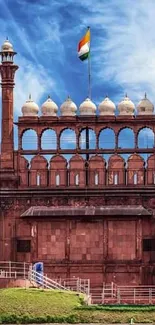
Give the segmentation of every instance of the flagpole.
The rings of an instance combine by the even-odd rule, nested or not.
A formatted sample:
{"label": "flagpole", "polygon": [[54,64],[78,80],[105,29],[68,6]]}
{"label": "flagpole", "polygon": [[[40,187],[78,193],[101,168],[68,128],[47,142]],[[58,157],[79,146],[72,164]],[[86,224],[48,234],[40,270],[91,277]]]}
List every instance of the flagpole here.
{"label": "flagpole", "polygon": [[[91,66],[90,55],[90,51],[89,49],[88,60],[88,96],[91,100]],[[88,30],[90,30],[90,28],[88,25]]]}

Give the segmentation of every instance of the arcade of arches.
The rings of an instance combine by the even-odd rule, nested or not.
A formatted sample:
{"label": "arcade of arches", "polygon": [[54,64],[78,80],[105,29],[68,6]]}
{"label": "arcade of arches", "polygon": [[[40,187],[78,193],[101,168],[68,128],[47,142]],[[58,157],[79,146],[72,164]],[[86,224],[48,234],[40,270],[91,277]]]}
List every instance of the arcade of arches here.
{"label": "arcade of arches", "polygon": [[[100,115],[96,115],[96,106],[88,97],[80,106],[80,115],[76,115],[77,107],[69,97],[60,107],[61,115],[58,117],[58,107],[49,97],[42,106],[41,110],[42,116],[38,115],[39,107],[31,98],[22,106],[22,116],[18,118],[18,122],[13,123],[13,97],[14,75],[19,66],[14,65],[13,58],[16,53],[7,39],[1,51],[2,61],[0,67],[2,90],[2,122],[1,126],[2,134],[0,162],[0,261],[36,262],[41,260],[44,264],[45,272],[52,278],[66,278],[73,277],[89,278],[92,286],[102,286],[103,282],[108,283],[113,282],[124,285],[155,284],[155,117],[153,113],[154,105],[145,97],[138,105],[138,114],[134,116],[135,106],[127,96],[118,106],[119,113],[116,117],[114,103],[106,97],[99,106]],[[15,125],[18,129],[18,149],[14,150],[14,142],[13,133]]]}

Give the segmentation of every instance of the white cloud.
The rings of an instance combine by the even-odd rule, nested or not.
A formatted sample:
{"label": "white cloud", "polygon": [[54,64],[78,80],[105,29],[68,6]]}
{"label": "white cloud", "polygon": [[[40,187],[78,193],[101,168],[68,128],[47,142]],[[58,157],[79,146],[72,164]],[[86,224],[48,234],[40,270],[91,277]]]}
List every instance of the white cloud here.
{"label": "white cloud", "polygon": [[[61,80],[59,72],[56,69],[55,65],[52,64],[49,72],[49,65],[45,64],[49,61],[47,56],[50,56],[50,62],[51,60],[52,54],[62,53],[57,57],[57,61],[64,62],[64,49],[61,40],[61,36],[59,24],[56,18],[55,21],[43,19],[42,12],[43,7],[44,9],[44,15],[49,10],[48,6],[41,6],[37,3],[34,8],[30,8],[32,4],[25,3],[19,0],[15,3],[19,5],[19,12],[25,8],[32,19],[31,31],[32,29],[32,34],[26,29],[26,25],[23,21],[23,24],[15,18],[8,0],[7,2],[3,3],[3,9],[8,18],[7,20],[3,19],[0,19],[1,27],[1,31],[0,42],[2,45],[5,37],[8,36],[7,31],[10,30],[9,36],[13,36],[8,38],[10,39],[18,53],[14,61],[19,65],[19,69],[16,73],[15,82],[16,84],[14,92],[14,108],[15,116],[21,113],[21,107],[28,97],[31,92],[33,100],[40,104],[43,96],[46,97],[49,93],[52,98],[55,97],[62,99],[67,93],[66,88],[65,81]],[[38,37],[33,37],[32,35],[36,36]]]}
{"label": "white cloud", "polygon": [[[147,92],[149,98],[155,101],[154,89],[155,87],[155,32],[154,34],[155,24],[154,16],[155,8],[155,4],[154,0],[143,0],[139,1],[129,0],[120,0],[114,1],[110,0],[103,3],[101,1],[97,0],[95,6],[91,5],[92,0],[85,0],[84,4],[89,10],[91,15],[90,22],[92,33],[92,64],[97,74],[96,82],[100,79],[101,82],[107,80],[119,85],[122,93],[122,88],[124,89],[124,93],[127,92],[131,98],[137,102],[143,96],[145,91]],[[100,30],[99,34],[96,38],[95,31],[96,29]],[[83,21],[87,24],[87,17],[83,15]]]}
{"label": "white cloud", "polygon": [[45,92],[47,96],[51,89],[56,89],[56,85],[53,79],[49,76],[47,72],[41,65],[35,66],[29,61],[24,58],[20,56],[19,55],[18,61],[20,68],[16,73],[16,76],[15,80],[16,84],[14,92],[14,105],[16,115],[21,113],[21,108],[22,106],[28,98],[29,94],[31,94],[33,99],[36,103],[40,104],[40,100]]}

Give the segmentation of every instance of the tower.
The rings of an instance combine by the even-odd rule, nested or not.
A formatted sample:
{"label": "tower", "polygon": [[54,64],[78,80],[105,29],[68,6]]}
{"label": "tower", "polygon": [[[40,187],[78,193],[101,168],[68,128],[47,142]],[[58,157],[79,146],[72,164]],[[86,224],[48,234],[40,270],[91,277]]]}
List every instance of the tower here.
{"label": "tower", "polygon": [[1,76],[2,98],[2,110],[1,145],[1,166],[0,164],[1,169],[9,171],[13,170],[13,153],[14,149],[13,128],[13,97],[14,79],[15,73],[18,68],[18,66],[14,64],[13,58],[16,53],[13,49],[13,47],[8,38],[4,43],[0,53],[1,57],[1,61],[0,70]]}

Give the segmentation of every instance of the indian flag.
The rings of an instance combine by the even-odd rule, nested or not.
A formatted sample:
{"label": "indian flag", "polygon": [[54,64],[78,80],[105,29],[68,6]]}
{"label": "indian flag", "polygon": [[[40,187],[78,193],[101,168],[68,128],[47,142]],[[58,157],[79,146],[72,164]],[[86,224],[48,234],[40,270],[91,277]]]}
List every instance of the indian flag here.
{"label": "indian flag", "polygon": [[88,58],[90,50],[90,30],[88,27],[88,30],[84,37],[81,39],[78,45],[78,56],[82,61]]}

